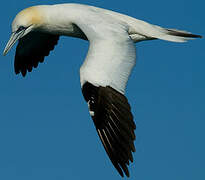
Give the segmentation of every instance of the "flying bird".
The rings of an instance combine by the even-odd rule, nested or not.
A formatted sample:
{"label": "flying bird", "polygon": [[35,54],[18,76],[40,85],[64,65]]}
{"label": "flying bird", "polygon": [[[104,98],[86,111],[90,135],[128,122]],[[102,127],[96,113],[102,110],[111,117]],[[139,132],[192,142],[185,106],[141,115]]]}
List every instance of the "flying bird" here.
{"label": "flying bird", "polygon": [[176,42],[184,42],[188,40],[201,37],[202,36],[179,30],[163,28],[129,16],[108,10],[91,6],[79,4],[68,4],[44,5],[35,6],[27,8],[18,13],[12,23],[12,35],[5,48],[3,54],[6,55],[13,45],[18,41],[16,49],[14,65],[15,73],[24,76],[34,68],[37,68],[38,64],[43,62],[45,56],[48,56],[50,51],[53,50],[59,39],[59,36],[70,36],[89,41],[90,45],[86,58],[80,69],[80,81],[83,95],[88,105],[90,115],[92,118],[98,134],[107,153],[112,163],[122,177],[125,175],[129,177],[128,164],[133,161],[133,157],[132,153],[135,152],[134,139],[135,141],[135,135],[134,131],[136,127],[128,100],[124,95],[127,82],[136,61],[136,52],[135,43],[142,41],[158,39]]}

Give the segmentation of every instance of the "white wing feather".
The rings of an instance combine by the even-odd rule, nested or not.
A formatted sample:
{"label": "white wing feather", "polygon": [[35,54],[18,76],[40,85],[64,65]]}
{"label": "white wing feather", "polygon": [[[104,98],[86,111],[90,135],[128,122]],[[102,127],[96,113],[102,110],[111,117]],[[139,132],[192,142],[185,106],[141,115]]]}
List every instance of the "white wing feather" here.
{"label": "white wing feather", "polygon": [[135,64],[136,58],[136,49],[134,43],[129,36],[125,26],[110,24],[109,23],[109,28],[104,28],[108,26],[103,25],[93,26],[83,26],[81,23],[80,27],[85,33],[90,41],[90,45],[88,53],[86,58],[80,70],[81,87],[87,80],[94,85],[99,86],[110,86],[122,93],[124,93],[125,88],[130,74]]}

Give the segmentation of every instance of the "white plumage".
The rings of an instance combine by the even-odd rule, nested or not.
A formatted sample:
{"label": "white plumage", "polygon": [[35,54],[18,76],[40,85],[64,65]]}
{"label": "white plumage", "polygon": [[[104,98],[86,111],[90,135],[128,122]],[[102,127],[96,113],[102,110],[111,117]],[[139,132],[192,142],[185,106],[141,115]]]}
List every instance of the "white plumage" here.
{"label": "white plumage", "polygon": [[184,31],[164,28],[115,12],[91,6],[76,4],[58,4],[56,5],[46,5],[36,6],[25,9],[17,14],[12,24],[12,35],[4,50],[4,56],[18,39],[19,41],[16,51],[14,67],[17,75],[20,71],[24,77],[27,72],[31,72],[33,68],[37,67],[39,62],[43,62],[45,56],[47,56],[57,43],[59,36],[63,35],[77,37],[85,40],[89,40],[90,44],[89,50],[86,58],[80,69],[80,78],[83,95],[88,104],[89,109],[99,135],[107,153],[113,164],[122,177],[124,172],[129,177],[127,166],[133,160],[131,152],[135,151],[133,142],[135,138],[134,132],[135,126],[129,104],[124,94],[127,82],[136,60],[136,56],[135,43],[140,41],[158,39],[176,42],[184,42],[190,39],[201,37]]}

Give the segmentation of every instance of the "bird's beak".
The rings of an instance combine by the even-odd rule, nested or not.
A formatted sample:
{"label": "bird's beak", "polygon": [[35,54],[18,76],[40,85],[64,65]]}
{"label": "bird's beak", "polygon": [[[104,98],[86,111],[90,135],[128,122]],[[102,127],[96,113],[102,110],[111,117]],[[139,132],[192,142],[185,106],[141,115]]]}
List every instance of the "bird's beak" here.
{"label": "bird's beak", "polygon": [[13,46],[16,42],[18,40],[23,36],[24,32],[25,31],[22,31],[18,32],[13,32],[4,50],[3,55],[5,56],[8,52]]}

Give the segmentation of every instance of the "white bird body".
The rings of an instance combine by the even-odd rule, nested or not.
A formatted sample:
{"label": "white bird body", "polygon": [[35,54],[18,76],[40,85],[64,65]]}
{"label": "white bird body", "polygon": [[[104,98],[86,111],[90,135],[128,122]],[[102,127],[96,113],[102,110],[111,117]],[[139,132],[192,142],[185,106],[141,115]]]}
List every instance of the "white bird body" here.
{"label": "white bird body", "polygon": [[48,55],[49,51],[53,49],[58,40],[58,37],[62,35],[80,38],[85,40],[89,40],[90,44],[87,56],[83,64],[80,69],[80,78],[83,95],[88,104],[89,109],[99,135],[108,155],[118,172],[123,176],[122,168],[127,177],[129,174],[126,164],[129,165],[129,160],[133,161],[131,153],[135,151],[133,142],[135,138],[134,132],[135,126],[128,101],[124,95],[127,82],[131,72],[136,62],[136,51],[134,43],[145,40],[159,39],[177,42],[183,42],[187,40],[201,36],[178,30],[162,28],[134,18],[129,16],[96,7],[78,4],[59,4],[55,5],[44,5],[31,7],[24,10],[19,13],[14,20],[12,26],[12,36],[4,51],[5,55],[17,40],[20,40],[16,50],[15,63],[15,71],[17,74],[21,72],[24,77],[27,71],[32,71],[32,68],[37,67],[39,62],[43,62],[44,56]]}
{"label": "white bird body", "polygon": [[90,43],[90,47],[85,61],[80,70],[81,86],[87,81],[91,82],[97,86],[105,86],[109,85],[122,93],[124,93],[128,78],[134,65],[135,65],[136,57],[134,42],[155,38],[172,41],[181,42],[185,41],[188,38],[171,36],[166,34],[167,30],[162,28],[128,16],[108,10],[86,5],[76,4],[59,4],[51,6],[47,5],[31,7],[36,9],[35,12],[41,16],[39,30],[55,34],[82,38],[83,36],[76,25],[85,33]]}

